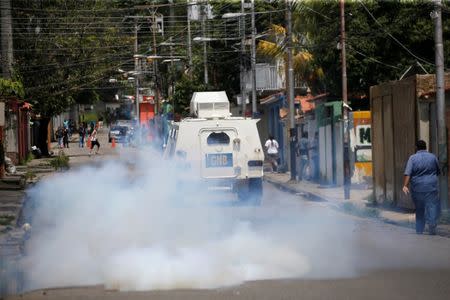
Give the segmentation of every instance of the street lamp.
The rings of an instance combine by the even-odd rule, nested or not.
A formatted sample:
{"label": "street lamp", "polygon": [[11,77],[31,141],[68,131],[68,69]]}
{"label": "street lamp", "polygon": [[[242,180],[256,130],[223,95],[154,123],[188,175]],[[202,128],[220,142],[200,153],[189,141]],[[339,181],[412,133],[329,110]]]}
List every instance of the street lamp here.
{"label": "street lamp", "polygon": [[136,115],[138,126],[140,125],[140,120],[139,93],[139,75],[141,75],[141,60],[145,58],[146,58],[146,56],[141,54],[134,54],[133,57],[135,60],[135,71],[129,73],[135,75],[135,84],[136,88],[135,95]]}
{"label": "street lamp", "polygon": [[162,61],[162,63],[175,62],[182,61],[179,59],[166,59]]}
{"label": "street lamp", "polygon": [[181,43],[169,42],[162,42],[158,45],[163,46],[181,46],[186,45],[185,43]]}
{"label": "street lamp", "polygon": [[150,55],[145,58],[150,59],[158,59],[162,58],[162,56],[154,55]]}
{"label": "street lamp", "polygon": [[195,37],[194,36],[193,41],[200,42],[206,42],[219,40],[217,38],[205,37]]}
{"label": "street lamp", "polygon": [[223,19],[231,18],[235,18],[245,16],[246,14],[247,13],[242,13],[242,12],[240,13],[226,13],[223,15],[222,16]]}
{"label": "street lamp", "polygon": [[186,57],[182,56],[165,56],[153,55],[149,55],[151,56],[146,56],[147,59],[182,59]]}
{"label": "street lamp", "polygon": [[220,38],[202,37],[195,37],[193,40],[193,41],[200,42],[218,41],[231,40],[237,40],[241,38],[239,37],[224,38]]}

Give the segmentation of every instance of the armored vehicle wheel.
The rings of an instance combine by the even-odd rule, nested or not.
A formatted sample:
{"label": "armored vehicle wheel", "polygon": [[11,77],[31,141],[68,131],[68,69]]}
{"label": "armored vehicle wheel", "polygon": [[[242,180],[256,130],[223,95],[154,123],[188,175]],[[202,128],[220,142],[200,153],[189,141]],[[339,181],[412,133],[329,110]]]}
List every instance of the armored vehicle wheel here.
{"label": "armored vehicle wheel", "polygon": [[249,199],[251,203],[251,204],[260,206],[262,197],[263,192],[262,187],[262,178],[252,178],[250,179],[249,180]]}
{"label": "armored vehicle wheel", "polygon": [[244,185],[239,188],[237,194],[238,192],[238,197],[240,201],[242,204],[259,206],[261,204],[262,192],[262,178],[250,178],[247,185]]}

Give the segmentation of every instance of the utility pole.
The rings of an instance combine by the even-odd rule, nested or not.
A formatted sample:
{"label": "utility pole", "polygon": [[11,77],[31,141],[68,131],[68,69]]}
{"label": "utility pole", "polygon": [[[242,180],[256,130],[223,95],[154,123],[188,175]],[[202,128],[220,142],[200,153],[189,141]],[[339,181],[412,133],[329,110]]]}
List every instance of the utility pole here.
{"label": "utility pole", "polygon": [[438,156],[440,165],[441,173],[439,177],[440,197],[441,207],[444,211],[448,209],[448,172],[447,143],[445,112],[445,90],[444,57],[442,27],[442,11],[441,13],[442,4],[442,0],[434,0],[434,10],[431,15],[434,20],[435,32],[434,30],[435,38],[435,53],[436,75],[436,99],[437,121],[438,147]]}
{"label": "utility pole", "polygon": [[[140,112],[139,91],[140,79],[142,68],[142,59],[145,59],[145,56],[138,53],[139,52],[138,37],[138,33],[140,26],[138,23],[138,19],[143,19],[148,20],[151,18],[147,16],[128,16],[124,17],[134,19],[134,54],[133,56],[135,60],[135,64],[134,69],[135,77],[134,75],[136,88],[135,94],[136,102],[135,101],[136,109],[135,107],[136,113],[136,117],[139,125],[140,119]],[[152,10],[152,24],[151,28],[153,33],[155,33],[156,27],[155,10]],[[155,53],[156,55],[156,43],[155,36],[154,37]],[[156,91],[155,101],[158,104],[157,93]]]}
{"label": "utility pole", "polygon": [[251,27],[252,25],[251,41],[252,45],[251,46],[251,55],[252,83],[252,114],[253,118],[255,118],[257,113],[257,107],[256,86],[256,45],[255,38],[256,34],[255,17],[255,13],[254,0],[251,0]]}
{"label": "utility pole", "polygon": [[188,35],[187,39],[188,53],[188,60],[189,76],[192,80],[192,68],[193,64],[192,59],[192,45],[191,34],[190,13],[192,9],[190,5],[189,6],[190,1],[188,0],[187,1],[187,27]]}
{"label": "utility pole", "polygon": [[286,49],[288,58],[287,63],[288,74],[287,83],[287,91],[289,106],[289,113],[290,135],[290,158],[291,180],[295,181],[297,176],[296,159],[296,152],[295,150],[297,142],[297,132],[295,124],[295,119],[294,112],[295,108],[294,103],[294,85],[293,70],[292,47],[292,4],[291,0],[286,0],[287,27],[286,34]]}
{"label": "utility pole", "polygon": [[139,102],[139,75],[140,77],[139,71],[140,73],[139,67],[138,48],[138,31],[139,27],[137,23],[137,19],[135,19],[135,38],[134,49],[135,55],[134,53],[135,63],[135,86],[136,88],[135,95],[136,115],[138,126],[140,125],[140,121]]}
{"label": "utility pole", "polygon": [[209,83],[208,73],[208,69],[207,50],[207,42],[205,36],[206,32],[206,28],[207,8],[207,0],[206,1],[206,5],[204,1],[201,11],[202,25],[203,48],[204,64],[204,82],[207,87]]}
{"label": "utility pole", "polygon": [[170,51],[170,55],[171,59],[170,64],[170,79],[171,77],[170,91],[169,95],[172,101],[172,107],[175,108],[173,96],[174,90],[174,77],[173,79],[174,73],[174,62],[172,56],[173,58],[173,37],[172,37],[174,33],[174,15],[173,0],[169,0],[170,8],[170,13],[169,20],[170,24],[169,29],[170,29],[169,34],[170,35],[169,39],[170,47],[169,45]]}
{"label": "utility pole", "polygon": [[[151,62],[153,63],[154,83],[155,91],[155,114],[158,115],[160,106],[159,100],[159,96],[158,75],[158,62],[156,58]],[[152,19],[152,26],[151,26],[153,45],[153,55],[156,57],[157,55],[156,33],[157,29],[156,18],[156,10],[152,4],[152,11],[151,9]]]}
{"label": "utility pole", "polygon": [[2,45],[1,54],[2,76],[7,79],[11,79],[12,75],[13,53],[12,25],[11,12],[11,7],[10,0],[1,0],[0,4],[1,8],[1,43]]}
{"label": "utility pole", "polygon": [[240,18],[241,24],[241,54],[240,69],[240,73],[241,79],[240,77],[241,89],[241,98],[242,104],[241,102],[242,110],[242,116],[245,117],[246,113],[246,101],[245,80],[245,65],[244,63],[245,45],[245,0],[241,0],[241,14],[242,14]]}
{"label": "utility pole", "polygon": [[349,144],[350,140],[349,131],[349,108],[347,96],[347,84],[346,61],[346,56],[345,33],[345,16],[344,12],[345,6],[344,0],[340,0],[340,17],[341,21],[340,28],[341,33],[340,36],[341,58],[342,68],[342,90],[343,112],[343,148],[344,170],[344,197],[346,200],[350,199],[351,174],[350,173],[350,149]]}

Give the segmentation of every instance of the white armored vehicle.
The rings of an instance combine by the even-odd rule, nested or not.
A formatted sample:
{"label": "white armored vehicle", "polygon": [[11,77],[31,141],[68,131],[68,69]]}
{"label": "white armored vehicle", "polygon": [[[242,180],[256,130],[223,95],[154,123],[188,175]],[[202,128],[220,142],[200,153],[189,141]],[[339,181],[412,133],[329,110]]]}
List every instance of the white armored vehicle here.
{"label": "white armored vehicle", "polygon": [[173,158],[186,168],[181,172],[187,174],[187,181],[194,180],[199,181],[210,190],[229,190],[237,193],[240,201],[259,205],[262,195],[262,184],[264,155],[256,124],[258,120],[231,116],[228,99],[225,91],[216,91],[214,92],[195,92],[191,100],[190,108],[193,118],[187,118],[171,124],[167,146],[164,153],[165,158]]}

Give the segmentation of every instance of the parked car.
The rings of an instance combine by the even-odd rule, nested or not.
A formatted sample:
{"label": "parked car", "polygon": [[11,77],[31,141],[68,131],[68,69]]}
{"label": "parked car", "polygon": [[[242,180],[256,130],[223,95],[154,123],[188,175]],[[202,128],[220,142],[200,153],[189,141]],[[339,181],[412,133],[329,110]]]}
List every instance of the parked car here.
{"label": "parked car", "polygon": [[114,124],[113,126],[123,126],[128,127],[129,130],[134,130],[134,129],[136,122],[132,120],[117,120]]}
{"label": "parked car", "polygon": [[113,125],[110,129],[109,133],[108,134],[108,140],[110,144],[114,138],[117,143],[129,143],[130,141],[130,136],[129,132],[130,132],[129,128],[127,126],[123,126]]}

